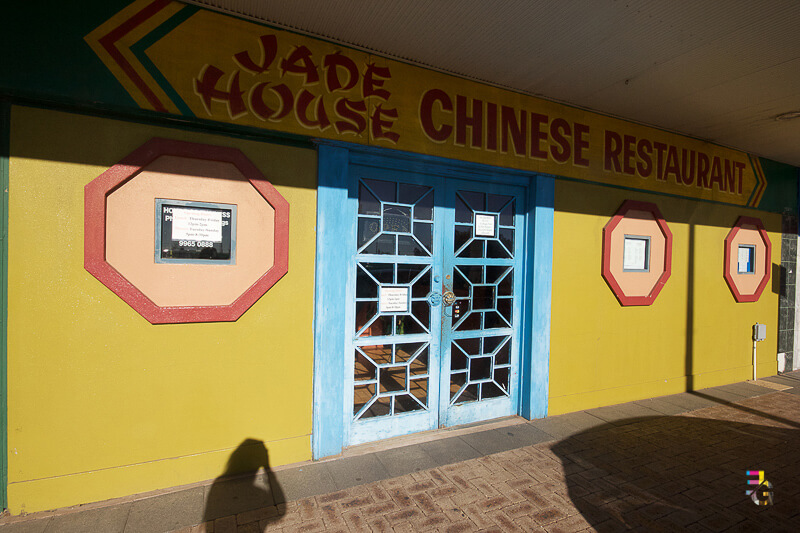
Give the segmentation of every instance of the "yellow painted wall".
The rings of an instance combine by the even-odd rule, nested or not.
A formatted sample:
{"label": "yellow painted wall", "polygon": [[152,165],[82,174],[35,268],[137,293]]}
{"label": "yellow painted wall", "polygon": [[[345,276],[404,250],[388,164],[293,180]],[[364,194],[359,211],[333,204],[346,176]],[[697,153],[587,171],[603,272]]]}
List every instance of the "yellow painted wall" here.
{"label": "yellow painted wall", "polygon": [[[312,150],[15,106],[12,111],[9,218],[8,362],[8,505],[13,514],[49,509],[210,479],[221,474],[232,451],[247,438],[264,440],[273,466],[310,459],[312,404],[312,324],[316,204],[316,153]],[[155,136],[241,148],[290,203],[289,273],[235,323],[151,325],[83,268],[83,227],[84,185],[149,139]]]}
{"label": "yellow painted wall", "polygon": [[[709,203],[556,180],[555,197],[549,414],[553,415],[585,409],[752,379],[752,325],[757,322],[767,325],[767,339],[758,345],[758,376],[777,373],[778,298],[771,279],[757,303],[736,303],[723,277],[724,239],[740,215],[761,217],[772,243],[772,262],[779,265],[781,252],[780,215]],[[622,307],[601,275],[603,228],[625,199],[653,202],[659,207],[673,234],[672,275],[652,306]]]}

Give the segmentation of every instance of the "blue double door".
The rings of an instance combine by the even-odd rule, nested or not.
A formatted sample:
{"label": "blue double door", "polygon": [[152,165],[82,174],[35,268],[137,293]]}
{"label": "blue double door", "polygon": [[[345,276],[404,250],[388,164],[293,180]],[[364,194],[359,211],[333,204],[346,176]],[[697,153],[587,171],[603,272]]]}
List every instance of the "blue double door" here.
{"label": "blue double door", "polygon": [[348,269],[346,335],[349,347],[345,359],[345,417],[349,422],[347,444],[357,444],[419,431],[517,414],[519,401],[521,316],[524,246],[525,188],[515,186],[432,176],[428,174],[357,165],[350,166],[349,212],[341,213],[353,219],[357,234]]}

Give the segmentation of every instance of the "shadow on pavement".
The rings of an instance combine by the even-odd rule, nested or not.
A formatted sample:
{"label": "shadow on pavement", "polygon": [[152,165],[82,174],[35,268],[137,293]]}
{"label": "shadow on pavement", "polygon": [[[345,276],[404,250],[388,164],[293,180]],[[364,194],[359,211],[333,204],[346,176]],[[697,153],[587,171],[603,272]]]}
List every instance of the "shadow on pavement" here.
{"label": "shadow on pavement", "polygon": [[[599,532],[633,530],[650,531],[681,531],[686,529],[702,531],[798,531],[800,527],[800,430],[796,429],[684,416],[635,418],[596,427],[571,436],[553,445],[552,449],[563,464],[569,498],[585,519]],[[773,505],[757,505],[745,492],[757,487],[748,484],[749,480],[758,480],[757,473],[748,477],[748,471],[762,471],[772,487]],[[757,496],[766,503],[767,496],[763,485]]]}
{"label": "shadow on pavement", "polygon": [[278,521],[285,512],[285,506],[277,504],[285,503],[284,494],[270,467],[268,452],[262,440],[247,439],[238,446],[229,459],[224,473],[214,481],[209,490],[204,515],[204,523],[220,518],[245,512],[259,510],[261,515],[257,519],[265,522]]}

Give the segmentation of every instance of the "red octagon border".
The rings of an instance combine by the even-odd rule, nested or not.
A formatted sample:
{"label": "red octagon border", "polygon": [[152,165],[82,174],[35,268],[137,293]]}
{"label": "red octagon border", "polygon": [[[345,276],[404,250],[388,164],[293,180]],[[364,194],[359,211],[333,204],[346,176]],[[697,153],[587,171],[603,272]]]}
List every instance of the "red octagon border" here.
{"label": "red octagon border", "polygon": [[[657,206],[653,203],[630,200],[626,200],[603,229],[603,244],[602,275],[621,305],[626,306],[646,306],[652,304],[671,275],[672,251],[672,234],[667,225],[665,220]],[[645,211],[652,213],[665,239],[664,270],[647,296],[626,296],[611,272],[611,240],[613,232],[630,210]]]}
{"label": "red octagon border", "polygon": [[[771,275],[771,255],[772,247],[766,231],[762,222],[759,218],[743,216],[740,216],[726,237],[724,243],[724,277],[736,302],[755,302],[759,300],[762,293],[770,279]],[[764,258],[765,262],[763,278],[756,289],[755,293],[751,295],[741,294],[731,274],[732,263],[731,262],[731,245],[733,240],[744,224],[756,226],[766,249]]]}
{"label": "red octagon border", "polygon": [[[289,205],[286,200],[239,149],[159,138],[153,138],[86,185],[84,191],[84,268],[152,324],[235,321],[288,272],[289,216]],[[106,197],[114,190],[137,175],[146,166],[162,155],[167,155],[229,163],[233,164],[272,207],[275,212],[274,262],[271,268],[266,272],[231,304],[220,306],[186,306],[164,307],[158,306],[124,277],[105,260],[106,240]]]}

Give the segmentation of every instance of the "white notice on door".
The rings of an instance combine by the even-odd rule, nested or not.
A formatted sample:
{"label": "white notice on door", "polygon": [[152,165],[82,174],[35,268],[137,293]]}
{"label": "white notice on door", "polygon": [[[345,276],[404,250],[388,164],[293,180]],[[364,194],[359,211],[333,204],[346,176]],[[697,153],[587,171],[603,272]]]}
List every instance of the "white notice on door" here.
{"label": "white notice on door", "polygon": [[475,237],[495,237],[496,235],[495,227],[496,217],[493,215],[475,214]]}
{"label": "white notice on door", "polygon": [[389,287],[381,286],[379,296],[379,313],[408,313],[409,287]]}
{"label": "white notice on door", "polygon": [[172,210],[172,240],[182,240],[201,241],[222,242],[222,211],[217,211],[194,209],[185,209],[174,207]]}

